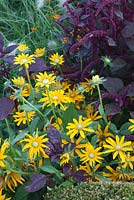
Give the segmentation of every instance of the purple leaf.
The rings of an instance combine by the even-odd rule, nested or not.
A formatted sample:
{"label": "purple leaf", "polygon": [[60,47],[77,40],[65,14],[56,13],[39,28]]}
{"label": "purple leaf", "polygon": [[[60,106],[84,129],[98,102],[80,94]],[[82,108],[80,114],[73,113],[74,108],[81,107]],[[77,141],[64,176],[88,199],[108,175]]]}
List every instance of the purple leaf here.
{"label": "purple leaf", "polygon": [[130,111],[130,115],[133,119],[134,117],[134,111]]}
{"label": "purple leaf", "polygon": [[116,93],[120,91],[122,88],[123,90],[124,85],[122,80],[118,78],[116,78],[106,77],[106,80],[103,84],[104,88],[107,89],[108,92],[112,93]]}
{"label": "purple leaf", "polygon": [[105,107],[105,114],[108,115],[112,115],[110,116],[115,115],[121,112],[121,109],[118,104],[112,103],[110,104],[106,104]]}
{"label": "purple leaf", "polygon": [[80,170],[76,172],[75,173],[74,178],[77,183],[85,182],[90,178],[92,178],[88,175],[86,175],[84,170]]}
{"label": "purple leaf", "polygon": [[4,41],[2,33],[0,33],[0,52],[2,52],[3,51]]}
{"label": "purple leaf", "polygon": [[3,57],[2,60],[7,63],[13,65],[14,61],[14,56],[9,56],[7,57]]}
{"label": "purple leaf", "polygon": [[8,116],[11,112],[13,109],[15,105],[14,101],[13,101],[8,98],[4,97],[0,99],[0,120],[2,120],[8,117]]}
{"label": "purple leaf", "polygon": [[122,35],[124,38],[128,38],[134,35],[134,22],[127,22],[127,23],[123,30],[122,31]]}
{"label": "purple leaf", "polygon": [[125,38],[125,41],[130,50],[134,51],[134,36],[127,38]]}
{"label": "purple leaf", "polygon": [[17,45],[12,45],[8,47],[7,47],[5,51],[3,52],[6,54],[10,53],[11,52],[17,48],[19,46]]}
{"label": "purple leaf", "polygon": [[46,176],[42,174],[37,174],[31,177],[32,183],[26,186],[25,189],[27,192],[35,192],[43,188],[46,184],[47,180],[47,176]]}
{"label": "purple leaf", "polygon": [[130,84],[129,87],[128,91],[127,96],[132,97],[134,97],[134,82]]}
{"label": "purple leaf", "polygon": [[35,63],[31,64],[29,67],[29,72],[41,72],[47,70],[48,70],[48,68],[45,63],[43,59],[38,58],[38,59],[35,60]]}

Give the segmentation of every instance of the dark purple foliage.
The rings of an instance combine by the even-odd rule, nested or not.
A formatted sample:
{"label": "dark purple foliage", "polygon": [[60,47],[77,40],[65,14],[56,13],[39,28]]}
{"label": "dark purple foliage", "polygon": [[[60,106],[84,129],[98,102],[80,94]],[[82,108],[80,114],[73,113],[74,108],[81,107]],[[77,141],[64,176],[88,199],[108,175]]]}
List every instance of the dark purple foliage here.
{"label": "dark purple foliage", "polygon": [[56,162],[54,161],[59,160],[60,154],[64,153],[63,152],[62,143],[60,132],[55,128],[51,126],[50,126],[48,130],[48,135],[49,141],[47,143],[47,147],[48,145],[49,149],[47,148],[46,147],[45,152],[49,155],[52,162]]}
{"label": "dark purple foliage", "polygon": [[30,184],[26,186],[25,185],[25,189],[26,191],[32,193],[30,192],[35,192],[41,189],[46,185],[47,181],[47,176],[43,174],[36,174],[32,176],[31,177],[31,182],[32,180],[31,184]]}
{"label": "dark purple foliage", "polygon": [[8,98],[4,97],[0,99],[0,120],[2,120],[8,117],[11,112],[13,109],[15,105],[14,101],[13,101]]}
{"label": "dark purple foliage", "polygon": [[90,179],[91,181],[92,177],[86,174],[84,170],[79,170],[77,171],[76,171],[74,175],[74,179],[76,183],[87,182],[88,179]]}
{"label": "dark purple foliage", "polygon": [[51,69],[49,69],[46,65],[43,59],[39,58],[37,59],[36,59],[35,63],[31,64],[29,67],[29,72],[40,72],[49,70],[53,70]]}

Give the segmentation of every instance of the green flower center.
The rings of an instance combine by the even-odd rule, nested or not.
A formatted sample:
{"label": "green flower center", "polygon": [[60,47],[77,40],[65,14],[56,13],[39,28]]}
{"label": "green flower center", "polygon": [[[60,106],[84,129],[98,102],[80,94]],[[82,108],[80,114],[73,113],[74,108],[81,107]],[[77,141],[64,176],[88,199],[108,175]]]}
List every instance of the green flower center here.
{"label": "green flower center", "polygon": [[22,59],[21,62],[23,64],[25,64],[27,61],[27,59]]}
{"label": "green flower center", "polygon": [[44,83],[42,84],[46,84],[50,82],[49,81],[48,79],[44,79],[42,82]]}
{"label": "green flower center", "polygon": [[34,147],[38,147],[38,142],[34,141],[33,143],[32,141],[32,146]]}
{"label": "green flower center", "polygon": [[58,96],[53,96],[53,100],[58,100]]}
{"label": "green flower center", "polygon": [[59,58],[56,58],[55,61],[57,63],[59,63],[60,59],[59,61]]}
{"label": "green flower center", "polygon": [[116,145],[115,149],[117,150],[121,150],[121,146],[120,145]]}
{"label": "green flower center", "polygon": [[82,124],[78,124],[77,126],[78,130],[81,130],[83,128]]}
{"label": "green flower center", "polygon": [[73,93],[69,95],[72,97],[74,97],[76,95]]}
{"label": "green flower center", "polygon": [[89,156],[89,158],[94,158],[94,153],[90,153]]}
{"label": "green flower center", "polygon": [[127,158],[126,161],[129,162],[130,162],[130,158]]}

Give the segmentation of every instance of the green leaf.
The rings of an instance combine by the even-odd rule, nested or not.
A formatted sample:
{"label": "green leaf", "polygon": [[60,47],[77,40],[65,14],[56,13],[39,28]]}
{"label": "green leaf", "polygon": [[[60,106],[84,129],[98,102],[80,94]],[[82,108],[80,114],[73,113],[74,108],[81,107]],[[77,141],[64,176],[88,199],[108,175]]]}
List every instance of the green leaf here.
{"label": "green leaf", "polygon": [[68,123],[73,121],[73,118],[77,118],[76,119],[78,118],[78,114],[76,108],[75,110],[74,104],[70,104],[68,108],[66,110],[63,115],[63,123],[65,127],[66,127]]}
{"label": "green leaf", "polygon": [[24,185],[21,185],[16,192],[12,200],[28,200],[28,195],[29,193],[24,189]]}
{"label": "green leaf", "polygon": [[98,139],[98,135],[94,135],[91,139],[91,143],[93,146],[97,146],[96,145]]}
{"label": "green leaf", "polygon": [[128,130],[128,129],[131,124],[130,122],[127,122],[123,124],[120,129],[119,134],[120,135],[131,135],[133,133]]}
{"label": "green leaf", "polygon": [[32,120],[32,121],[30,125],[30,128],[31,132],[34,132],[38,126],[37,126],[39,122],[40,118],[38,116],[36,117]]}
{"label": "green leaf", "polygon": [[40,167],[41,170],[48,173],[53,174],[55,174],[61,181],[62,177],[60,171],[57,170],[50,162],[48,163],[45,162],[43,166]]}
{"label": "green leaf", "polygon": [[61,184],[59,185],[62,186],[66,186],[64,187],[68,186],[72,186],[74,183],[71,181],[67,180]]}
{"label": "green leaf", "polygon": [[29,131],[26,129],[24,130],[19,133],[18,134],[12,142],[12,146],[13,145],[25,137],[25,136]]}
{"label": "green leaf", "polygon": [[24,104],[22,105],[21,105],[18,107],[22,110],[28,111],[29,112],[34,110],[33,107],[29,106],[31,105]]}

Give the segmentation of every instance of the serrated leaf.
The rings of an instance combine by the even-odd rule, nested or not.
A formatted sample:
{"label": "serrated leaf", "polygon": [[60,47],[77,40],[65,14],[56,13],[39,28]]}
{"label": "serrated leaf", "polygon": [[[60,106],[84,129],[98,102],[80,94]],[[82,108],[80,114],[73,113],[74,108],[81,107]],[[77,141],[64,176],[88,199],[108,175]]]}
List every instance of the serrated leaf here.
{"label": "serrated leaf", "polygon": [[30,128],[31,132],[34,132],[38,126],[37,126],[39,122],[40,118],[38,116],[36,117],[32,120],[32,121],[30,125]]}

